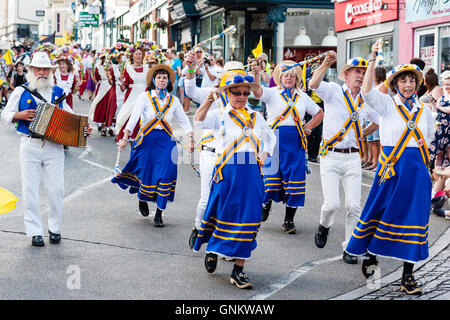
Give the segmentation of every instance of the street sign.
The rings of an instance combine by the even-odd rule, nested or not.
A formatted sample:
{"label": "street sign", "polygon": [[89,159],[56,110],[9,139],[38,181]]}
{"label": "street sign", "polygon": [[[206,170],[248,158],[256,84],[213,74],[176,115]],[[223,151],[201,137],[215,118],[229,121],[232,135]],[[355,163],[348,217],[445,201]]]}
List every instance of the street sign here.
{"label": "street sign", "polygon": [[90,26],[97,27],[99,26],[99,14],[91,14],[88,12],[80,12],[79,15],[79,27],[86,27]]}
{"label": "street sign", "polygon": [[35,12],[37,17],[41,17],[45,16],[45,11],[43,10],[36,10],[36,12]]}

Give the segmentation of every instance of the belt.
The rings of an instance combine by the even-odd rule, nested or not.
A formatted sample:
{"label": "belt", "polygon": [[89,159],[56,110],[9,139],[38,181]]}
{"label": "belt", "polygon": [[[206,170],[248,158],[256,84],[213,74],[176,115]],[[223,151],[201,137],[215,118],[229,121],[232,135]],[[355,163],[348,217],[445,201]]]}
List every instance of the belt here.
{"label": "belt", "polygon": [[212,148],[205,145],[202,145],[201,150],[209,151],[210,152],[215,153],[215,148]]}
{"label": "belt", "polygon": [[352,153],[359,152],[359,149],[357,148],[350,147],[352,148],[345,148],[341,149],[339,148],[335,148],[331,149],[331,151],[341,153]]}

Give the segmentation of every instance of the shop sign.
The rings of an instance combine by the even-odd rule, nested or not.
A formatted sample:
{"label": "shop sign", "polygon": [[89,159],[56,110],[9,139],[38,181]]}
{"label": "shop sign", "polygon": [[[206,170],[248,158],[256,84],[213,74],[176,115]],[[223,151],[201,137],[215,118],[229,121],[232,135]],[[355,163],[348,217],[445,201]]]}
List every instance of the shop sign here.
{"label": "shop sign", "polygon": [[420,52],[419,56],[426,64],[426,66],[430,66],[431,68],[434,64],[435,52],[435,46],[427,46],[429,47],[424,47],[420,48]]}
{"label": "shop sign", "polygon": [[99,14],[92,14],[88,12],[79,12],[79,27],[87,27],[89,26],[98,27],[99,23]]}
{"label": "shop sign", "polygon": [[405,20],[407,23],[417,21],[450,15],[450,0],[407,0],[406,3],[406,7]]}
{"label": "shop sign", "polygon": [[335,31],[337,32],[357,28],[363,27],[384,22],[398,19],[398,1],[386,0],[354,0],[356,1],[335,2]]}

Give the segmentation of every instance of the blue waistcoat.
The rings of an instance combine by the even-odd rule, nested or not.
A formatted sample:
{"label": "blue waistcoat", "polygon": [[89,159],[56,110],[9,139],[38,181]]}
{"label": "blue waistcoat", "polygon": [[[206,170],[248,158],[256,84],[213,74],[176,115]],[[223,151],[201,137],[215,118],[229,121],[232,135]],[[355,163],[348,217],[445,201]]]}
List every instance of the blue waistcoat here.
{"label": "blue waistcoat", "polygon": [[[32,94],[29,91],[25,90],[24,91],[20,98],[19,103],[19,111],[30,110],[35,110],[38,105]],[[27,135],[31,135],[28,129],[30,122],[31,121],[19,120],[17,122],[17,131]],[[56,86],[53,86],[52,91],[52,96],[51,101],[52,103],[59,98],[64,94],[64,90],[60,87]],[[63,104],[61,101],[58,106],[59,108],[63,109]]]}

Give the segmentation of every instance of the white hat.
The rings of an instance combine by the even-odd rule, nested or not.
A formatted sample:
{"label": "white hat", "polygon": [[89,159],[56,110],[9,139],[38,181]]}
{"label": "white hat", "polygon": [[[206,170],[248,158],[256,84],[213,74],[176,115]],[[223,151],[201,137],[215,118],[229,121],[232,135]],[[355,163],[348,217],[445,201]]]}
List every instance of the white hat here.
{"label": "white hat", "polygon": [[448,70],[444,71],[440,76],[442,81],[443,80],[450,79],[450,71]]}
{"label": "white hat", "polygon": [[243,63],[238,61],[230,61],[225,63],[223,70],[224,73],[230,71],[234,71],[238,70],[245,71],[245,69]]}
{"label": "white hat", "polygon": [[33,57],[31,61],[27,66],[31,67],[46,68],[57,68],[57,65],[52,65],[50,58],[47,53],[41,51],[37,51],[39,52],[34,53]]}

